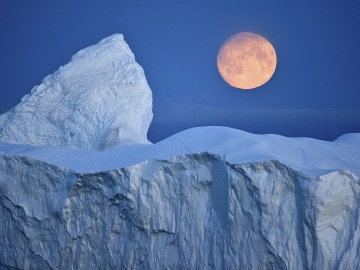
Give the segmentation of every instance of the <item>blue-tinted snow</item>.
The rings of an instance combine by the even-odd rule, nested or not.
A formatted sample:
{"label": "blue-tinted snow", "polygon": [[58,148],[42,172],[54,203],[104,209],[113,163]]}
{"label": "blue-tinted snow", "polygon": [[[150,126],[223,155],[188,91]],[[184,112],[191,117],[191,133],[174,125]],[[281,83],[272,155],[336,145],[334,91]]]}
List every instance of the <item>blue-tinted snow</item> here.
{"label": "blue-tinted snow", "polygon": [[130,166],[147,160],[158,159],[167,159],[174,156],[193,153],[207,152],[220,155],[231,163],[244,163],[269,160],[278,160],[308,175],[319,175],[327,172],[341,170],[348,170],[360,176],[360,134],[347,134],[332,142],[318,140],[310,138],[290,138],[277,135],[257,135],[226,127],[199,127],[183,131],[155,144],[148,144],[114,148],[99,152],[91,151],[84,151],[67,148],[44,146],[34,146],[0,143],[0,152],[12,155],[22,155],[47,162],[55,165],[71,169],[77,172],[97,172]]}

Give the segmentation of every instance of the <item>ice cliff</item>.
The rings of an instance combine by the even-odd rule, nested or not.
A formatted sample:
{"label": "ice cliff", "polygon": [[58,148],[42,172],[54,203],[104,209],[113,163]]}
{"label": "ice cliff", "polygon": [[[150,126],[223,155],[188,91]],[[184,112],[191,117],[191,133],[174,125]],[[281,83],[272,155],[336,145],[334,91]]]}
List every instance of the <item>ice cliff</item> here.
{"label": "ice cliff", "polygon": [[5,114],[0,116],[0,141],[19,144],[48,145],[67,147],[85,150],[102,150],[115,145],[123,145],[148,143],[147,132],[152,119],[152,94],[145,77],[143,70],[136,62],[133,54],[120,33],[104,39],[97,44],[84,49],[75,54],[69,63],[61,67],[53,74],[46,77],[41,84],[33,88],[31,93],[23,98],[20,104]]}
{"label": "ice cliff", "polygon": [[360,225],[359,221],[360,201],[359,177],[349,171],[338,171],[311,178],[277,161],[268,161],[237,164],[230,164],[218,156],[206,153],[179,156],[164,160],[151,160],[130,167],[95,173],[78,173],[26,157],[2,155],[0,161],[1,171],[0,194],[0,262],[4,269],[94,269],[359,269]]}
{"label": "ice cliff", "polygon": [[202,127],[186,130],[155,144],[147,144],[147,130],[152,118],[151,106],[151,93],[142,70],[121,35],[114,35],[76,54],[71,62],[49,77],[16,107],[0,118],[0,269],[360,269],[360,134],[347,134],[332,142],[322,141],[309,138],[288,138],[277,135],[257,135],[225,127]]}

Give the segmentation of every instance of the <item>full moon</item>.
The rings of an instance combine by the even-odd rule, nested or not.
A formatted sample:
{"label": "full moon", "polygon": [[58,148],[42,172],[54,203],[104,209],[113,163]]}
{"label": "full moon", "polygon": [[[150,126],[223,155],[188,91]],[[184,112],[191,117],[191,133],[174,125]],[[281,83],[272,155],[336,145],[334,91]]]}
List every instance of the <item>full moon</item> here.
{"label": "full moon", "polygon": [[266,83],[273,75],[276,67],[277,61],[275,50],[269,41],[267,41],[263,36],[248,32],[242,32],[232,36],[223,44],[218,53],[217,60],[217,67],[222,78],[230,85],[236,88],[247,90],[256,88]]}

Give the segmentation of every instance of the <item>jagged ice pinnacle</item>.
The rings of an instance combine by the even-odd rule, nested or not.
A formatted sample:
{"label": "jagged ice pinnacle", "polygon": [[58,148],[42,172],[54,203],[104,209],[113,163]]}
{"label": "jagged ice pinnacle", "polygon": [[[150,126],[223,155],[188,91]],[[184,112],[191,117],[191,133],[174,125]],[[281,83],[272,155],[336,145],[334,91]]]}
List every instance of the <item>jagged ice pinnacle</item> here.
{"label": "jagged ice pinnacle", "polygon": [[97,44],[81,50],[73,56],[69,63],[61,67],[54,73],[46,77],[40,85],[34,87],[29,95],[25,96],[20,104],[10,111],[0,116],[0,141],[19,144],[42,145],[49,145],[74,148],[84,150],[101,150],[118,145],[142,144],[148,143],[147,132],[152,119],[152,94],[145,77],[143,69],[135,60],[134,56],[121,34],[116,34],[102,40]]}

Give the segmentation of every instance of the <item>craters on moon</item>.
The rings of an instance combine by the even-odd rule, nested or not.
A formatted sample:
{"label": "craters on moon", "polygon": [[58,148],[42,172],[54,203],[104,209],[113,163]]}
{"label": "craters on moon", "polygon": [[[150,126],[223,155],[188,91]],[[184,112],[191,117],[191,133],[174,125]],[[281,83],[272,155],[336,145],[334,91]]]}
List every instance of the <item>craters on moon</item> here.
{"label": "craters on moon", "polygon": [[277,61],[275,49],[273,47],[266,39],[259,35],[247,32],[243,32],[231,36],[222,46],[219,51],[217,58],[217,66],[220,74],[225,81],[232,86],[241,89],[247,90],[256,88],[266,83],[273,75],[275,71]]}

